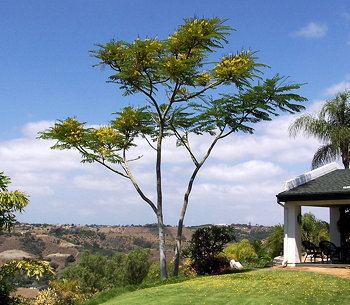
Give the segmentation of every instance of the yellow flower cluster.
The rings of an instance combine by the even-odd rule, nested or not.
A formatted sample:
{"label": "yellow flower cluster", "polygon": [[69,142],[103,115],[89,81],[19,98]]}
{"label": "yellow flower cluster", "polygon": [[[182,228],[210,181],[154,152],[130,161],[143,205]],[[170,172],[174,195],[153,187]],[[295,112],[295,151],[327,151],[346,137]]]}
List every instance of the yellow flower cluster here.
{"label": "yellow flower cluster", "polygon": [[180,77],[186,71],[188,67],[188,63],[184,60],[180,58],[172,57],[168,57],[164,59],[164,66],[163,64],[164,69],[169,76],[174,79]]}
{"label": "yellow flower cluster", "polygon": [[187,22],[182,26],[168,38],[168,48],[172,53],[177,55],[179,59],[190,58],[201,58],[204,51],[205,51],[203,47],[209,43],[210,39],[210,34],[214,34],[213,24],[209,21],[205,19],[195,19]]}
{"label": "yellow flower cluster", "polygon": [[210,82],[211,78],[210,74],[207,72],[205,72],[196,77],[196,83],[201,86],[205,86]]}
{"label": "yellow flower cluster", "polygon": [[207,34],[208,28],[210,26],[210,22],[208,20],[204,19],[195,19],[186,24],[178,31],[177,31],[170,37],[170,41],[173,43],[177,43],[183,37],[181,36],[185,34],[188,35],[186,36],[195,34],[198,37],[202,37]]}
{"label": "yellow flower cluster", "polygon": [[134,129],[134,127],[138,126],[140,124],[138,116],[132,111],[128,111],[128,112],[118,118],[115,122],[115,127],[123,133],[126,133]]}
{"label": "yellow flower cluster", "polygon": [[83,124],[77,121],[77,120],[73,118],[69,118],[63,122],[59,124],[55,125],[54,130],[55,133],[63,135],[66,141],[70,143],[78,143],[82,140],[84,133],[84,128]]}
{"label": "yellow flower cluster", "polygon": [[234,79],[238,77],[243,77],[253,68],[254,64],[253,58],[252,58],[251,54],[247,53],[242,53],[232,56],[224,57],[218,65],[214,69],[214,73],[217,78],[224,80],[230,80]]}
{"label": "yellow flower cluster", "polygon": [[128,61],[131,60],[133,69],[134,69],[133,74],[135,77],[140,76],[142,71],[145,69],[152,67],[157,63],[158,57],[161,52],[163,48],[162,43],[155,39],[147,39],[143,40],[139,39],[136,39],[133,44],[129,49],[126,55],[128,55]]}
{"label": "yellow flower cluster", "polygon": [[102,156],[106,157],[110,157],[114,155],[113,149],[122,145],[122,137],[116,130],[109,126],[103,126],[105,127],[100,127],[95,130],[95,134],[97,138],[98,143],[97,144],[97,150]]}
{"label": "yellow flower cluster", "polygon": [[96,135],[100,141],[105,142],[112,143],[116,141],[119,137],[119,135],[116,130],[109,126],[104,126],[102,127],[98,127],[100,128],[96,129]]}

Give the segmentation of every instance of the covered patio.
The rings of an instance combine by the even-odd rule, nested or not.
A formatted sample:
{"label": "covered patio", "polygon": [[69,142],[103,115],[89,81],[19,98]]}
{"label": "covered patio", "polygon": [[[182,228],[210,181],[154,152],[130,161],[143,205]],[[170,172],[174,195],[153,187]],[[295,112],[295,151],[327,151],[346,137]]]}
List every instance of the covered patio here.
{"label": "covered patio", "polygon": [[[301,254],[302,250],[301,235],[301,206],[325,207],[329,208],[330,222],[330,241],[341,250],[350,240],[350,169],[341,169],[337,163],[332,163],[303,174],[285,183],[285,190],[277,195],[277,201],[284,209],[284,246],[283,250],[284,260],[284,265],[293,266],[302,263]],[[344,263],[344,261],[339,260],[339,263]]]}

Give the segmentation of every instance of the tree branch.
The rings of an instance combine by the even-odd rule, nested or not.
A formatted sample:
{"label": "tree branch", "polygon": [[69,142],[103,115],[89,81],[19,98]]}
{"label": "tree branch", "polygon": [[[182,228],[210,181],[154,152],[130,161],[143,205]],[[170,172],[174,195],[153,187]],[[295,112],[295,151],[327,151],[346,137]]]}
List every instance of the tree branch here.
{"label": "tree branch", "polygon": [[152,149],[156,150],[155,146],[151,143],[145,135],[142,135],[142,136],[146,141]]}
{"label": "tree branch", "polygon": [[[106,164],[104,159],[102,157],[102,161],[100,160],[94,155],[93,160],[94,158],[94,161],[102,165],[111,171],[125,178],[129,179],[129,177],[121,172],[113,168],[107,164]],[[80,146],[76,146],[76,147],[83,155],[86,154],[91,156],[91,154],[82,147]]]}
{"label": "tree branch", "polygon": [[173,103],[174,103],[174,98],[175,100],[176,93],[179,89],[181,85],[178,80],[177,80],[175,84],[174,89],[171,96],[169,100],[169,103],[163,114],[163,120],[165,120],[166,116],[170,110]]}
{"label": "tree branch", "polygon": [[122,166],[124,170],[128,176],[134,187],[140,196],[152,209],[157,216],[157,209],[153,202],[144,194],[133,175],[129,167],[128,166],[126,156],[126,152],[124,148],[123,153],[123,162]]}
{"label": "tree branch", "polygon": [[201,90],[197,92],[191,94],[183,98],[178,99],[174,99],[174,102],[179,102],[186,101],[193,98],[198,96],[210,89],[221,84],[223,82],[221,81],[217,81],[207,86]]}
{"label": "tree branch", "polygon": [[126,162],[131,162],[136,161],[142,158],[144,156],[142,155],[141,155],[137,157],[132,159],[126,160]]}
{"label": "tree branch", "polygon": [[186,149],[190,155],[190,156],[192,160],[196,167],[199,163],[198,161],[194,155],[189,145],[183,139],[179,133],[176,129],[173,124],[170,124],[170,126],[174,132],[177,139],[181,141],[183,145]]}

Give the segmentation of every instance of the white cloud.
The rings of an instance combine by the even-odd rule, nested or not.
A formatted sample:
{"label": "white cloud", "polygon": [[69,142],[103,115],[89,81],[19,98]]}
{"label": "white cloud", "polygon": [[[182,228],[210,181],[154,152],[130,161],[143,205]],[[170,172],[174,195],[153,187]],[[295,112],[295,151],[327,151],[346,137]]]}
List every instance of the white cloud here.
{"label": "white cloud", "polygon": [[40,121],[36,122],[31,122],[27,124],[22,128],[22,132],[25,137],[30,138],[36,138],[38,135],[38,133],[43,131],[53,125],[55,123],[52,121]]}
{"label": "white cloud", "polygon": [[212,165],[206,168],[203,172],[203,176],[207,177],[210,180],[231,182],[232,184],[239,183],[251,183],[273,178],[282,173],[284,171],[279,166],[271,162],[266,162],[259,160],[251,160],[253,161],[244,162],[237,165],[231,166],[227,164],[218,164]]}
{"label": "white cloud", "polygon": [[327,88],[326,87],[325,93],[326,95],[333,96],[340,92],[347,90],[350,90],[350,81],[341,81],[341,82],[334,84]]}
{"label": "white cloud", "polygon": [[[209,223],[256,222],[263,224],[270,224],[282,222],[282,211],[276,204],[275,195],[282,190],[284,181],[309,169],[312,156],[318,144],[316,140],[299,137],[293,139],[288,136],[288,127],[295,116],[285,115],[268,122],[257,124],[255,135],[236,134],[227,138],[215,148],[213,154],[199,174],[194,186],[187,217],[187,224]],[[13,178],[14,186],[26,191],[31,195],[31,203],[20,218],[25,221],[44,222],[122,224],[154,222],[154,216],[147,205],[139,198],[129,181],[107,171],[96,164],[81,164],[79,155],[72,151],[54,151],[49,148],[53,142],[35,139],[37,132],[46,128],[53,122],[34,122],[22,127],[23,135],[19,138],[0,142],[0,151],[1,169]],[[179,213],[187,183],[193,167],[184,148],[176,148],[174,142],[166,139],[164,153],[163,176],[165,219],[168,223],[175,224]],[[154,200],[155,196],[154,151],[144,143],[140,144],[130,156],[144,155],[143,159],[132,164],[132,168],[145,193]],[[204,137],[192,137],[192,146],[197,154],[203,154],[207,148],[208,138]],[[318,101],[308,108],[313,111],[318,110],[322,102]]]}
{"label": "white cloud", "polygon": [[314,22],[310,22],[299,30],[293,33],[293,36],[299,37],[310,38],[320,38],[325,36],[328,30],[328,28],[326,24],[323,24]]}

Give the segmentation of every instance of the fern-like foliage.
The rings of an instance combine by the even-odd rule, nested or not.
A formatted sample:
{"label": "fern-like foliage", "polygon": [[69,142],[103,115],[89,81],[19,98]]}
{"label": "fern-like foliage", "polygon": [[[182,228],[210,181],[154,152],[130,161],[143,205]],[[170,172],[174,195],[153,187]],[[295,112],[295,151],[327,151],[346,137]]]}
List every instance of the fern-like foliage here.
{"label": "fern-like foliage", "polygon": [[15,212],[22,212],[24,208],[29,202],[28,196],[25,194],[17,190],[13,191],[9,191],[8,187],[11,182],[9,177],[5,176],[3,172],[0,172],[0,232],[4,230],[8,230],[12,227],[16,220]]}

